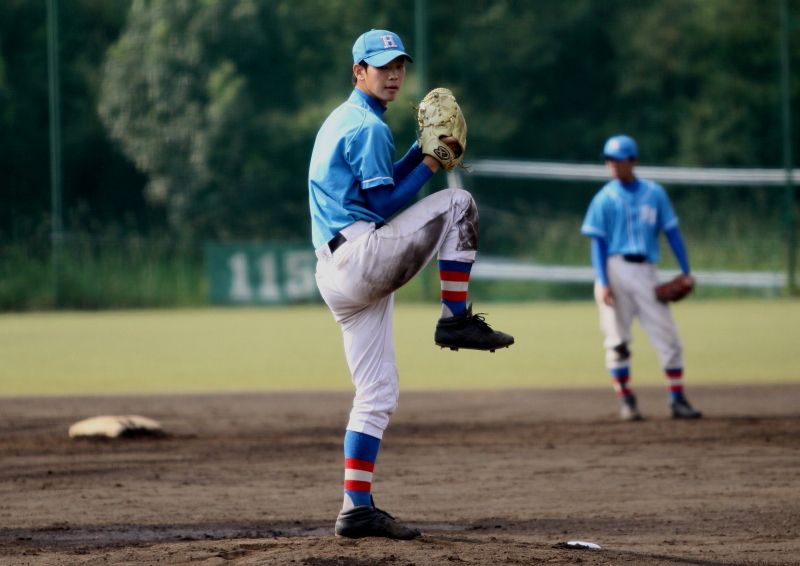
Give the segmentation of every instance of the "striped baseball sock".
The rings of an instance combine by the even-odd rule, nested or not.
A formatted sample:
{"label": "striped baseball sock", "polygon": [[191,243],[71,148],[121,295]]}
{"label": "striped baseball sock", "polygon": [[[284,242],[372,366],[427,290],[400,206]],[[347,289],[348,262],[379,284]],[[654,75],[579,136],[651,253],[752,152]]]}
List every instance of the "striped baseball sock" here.
{"label": "striped baseball sock", "polygon": [[373,471],[381,440],[365,434],[347,430],[344,442],[345,470],[343,510],[362,505],[371,505],[371,487]]}
{"label": "striped baseball sock", "polygon": [[668,381],[668,389],[671,401],[679,400],[683,398],[683,368],[672,368],[670,369],[665,369],[665,374]]}
{"label": "striped baseball sock", "polygon": [[628,365],[626,367],[610,369],[610,372],[615,390],[619,398],[621,399],[633,396],[633,390],[629,387],[630,373],[629,375],[630,369]]}
{"label": "striped baseball sock", "polygon": [[466,309],[468,285],[472,264],[468,263],[455,261],[439,260],[438,264],[441,286],[442,319],[463,313]]}

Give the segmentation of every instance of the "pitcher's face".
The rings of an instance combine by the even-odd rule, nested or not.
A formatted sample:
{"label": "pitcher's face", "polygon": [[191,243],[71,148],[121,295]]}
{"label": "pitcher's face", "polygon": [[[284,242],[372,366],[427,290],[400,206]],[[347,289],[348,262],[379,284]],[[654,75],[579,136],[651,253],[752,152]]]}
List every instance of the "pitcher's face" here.
{"label": "pitcher's face", "polygon": [[357,78],[357,88],[368,94],[385,106],[390,102],[395,100],[398,95],[403,84],[406,72],[405,65],[405,57],[400,56],[382,67],[374,67],[369,65],[365,68],[357,64],[353,66],[353,71]]}

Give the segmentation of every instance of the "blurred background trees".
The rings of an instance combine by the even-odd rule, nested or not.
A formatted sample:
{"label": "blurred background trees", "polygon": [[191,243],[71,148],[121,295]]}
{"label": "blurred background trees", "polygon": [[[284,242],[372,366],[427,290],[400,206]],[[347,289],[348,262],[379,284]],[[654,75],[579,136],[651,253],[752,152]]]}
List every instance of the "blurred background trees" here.
{"label": "blurred background trees", "polygon": [[[79,225],[84,229],[99,229],[98,223],[136,224],[140,217],[148,215],[142,191],[147,176],[111,142],[98,114],[98,99],[107,48],[117,39],[127,16],[128,2],[106,2],[98,0],[60,2],[62,77],[62,113],[64,132],[64,167],[67,213],[73,226]],[[0,169],[2,176],[0,183],[0,238],[25,238],[46,228],[49,223],[50,200],[49,177],[48,97],[45,2],[25,0],[9,0],[0,3]]]}
{"label": "blurred background trees", "polygon": [[[327,114],[349,94],[352,41],[365,30],[384,27],[399,33],[413,56],[415,52],[413,3],[352,0],[60,0],[65,229],[71,235],[160,235],[184,241],[281,238],[309,239],[306,178],[308,160],[316,132]],[[587,0],[463,0],[456,12],[448,5],[428,4],[429,85],[452,87],[468,118],[472,158],[509,158],[596,162],[604,139],[621,131],[638,138],[646,164],[780,167],[779,40],[778,2],[753,0]],[[50,224],[45,7],[40,0],[3,0],[0,11],[0,243],[43,239]],[[401,153],[415,140],[410,102],[417,103],[417,77],[412,63],[402,95],[385,116]],[[530,207],[564,209],[558,190],[526,191]],[[800,88],[800,41],[792,44],[794,101]],[[800,11],[797,0],[791,0],[795,38]],[[581,192],[571,213],[581,214],[586,196]]]}

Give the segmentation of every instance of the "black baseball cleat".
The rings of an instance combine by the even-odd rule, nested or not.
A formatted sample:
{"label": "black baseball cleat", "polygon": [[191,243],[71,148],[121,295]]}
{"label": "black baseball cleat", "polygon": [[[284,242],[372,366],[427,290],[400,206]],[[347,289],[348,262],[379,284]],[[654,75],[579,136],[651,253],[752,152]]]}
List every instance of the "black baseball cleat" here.
{"label": "black baseball cleat", "polygon": [[405,526],[399,523],[388,513],[370,505],[363,505],[340,511],[335,526],[335,536],[348,538],[381,537],[404,540],[410,540],[421,536],[420,531]]}
{"label": "black baseball cleat", "polygon": [[644,419],[638,409],[636,399],[634,395],[626,395],[620,399],[620,418],[624,421],[639,421]]}
{"label": "black baseball cleat", "polygon": [[435,335],[435,344],[443,348],[449,348],[455,351],[461,348],[494,352],[496,349],[508,347],[514,343],[514,337],[503,332],[492,330],[481,314],[472,315],[472,303],[469,303],[467,309],[461,314],[445,318],[440,318],[436,326]]}
{"label": "black baseball cleat", "polygon": [[702,417],[702,413],[691,406],[685,398],[681,398],[672,402],[671,405],[672,418],[679,419],[696,419]]}

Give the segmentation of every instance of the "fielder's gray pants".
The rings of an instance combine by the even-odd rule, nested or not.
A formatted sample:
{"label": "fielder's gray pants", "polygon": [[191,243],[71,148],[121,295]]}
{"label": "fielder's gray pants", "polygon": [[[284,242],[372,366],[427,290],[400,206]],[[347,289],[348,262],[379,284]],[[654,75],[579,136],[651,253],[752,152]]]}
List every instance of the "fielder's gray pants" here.
{"label": "fielder's gray pants", "polygon": [[606,305],[600,295],[601,286],[598,280],[595,285],[595,298],[599,308],[601,329],[605,337],[604,346],[606,350],[606,365],[610,370],[629,366],[629,359],[620,359],[616,347],[633,342],[631,330],[634,317],[638,317],[643,328],[657,351],[662,369],[683,368],[682,342],[678,334],[678,329],[668,305],[658,301],[655,296],[655,287],[659,282],[655,265],[651,263],[627,263],[619,254],[608,257],[607,272],[610,286],[615,299],[615,306]]}

